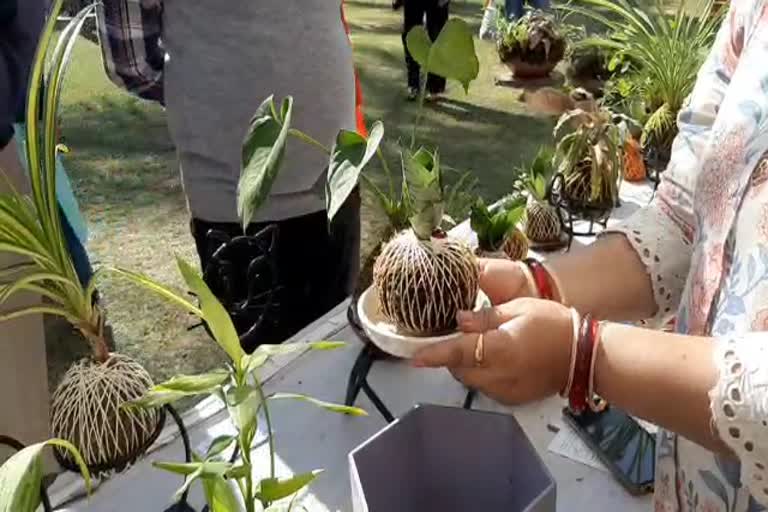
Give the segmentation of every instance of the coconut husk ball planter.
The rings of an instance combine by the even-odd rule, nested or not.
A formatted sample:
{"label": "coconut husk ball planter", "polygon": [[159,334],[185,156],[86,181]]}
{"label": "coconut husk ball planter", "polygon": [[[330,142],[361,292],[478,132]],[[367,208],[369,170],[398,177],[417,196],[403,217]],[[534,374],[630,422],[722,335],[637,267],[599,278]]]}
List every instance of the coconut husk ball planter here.
{"label": "coconut husk ball planter", "polygon": [[349,455],[353,512],[392,512],[461,511],[504,512],[556,512],[556,483],[515,417],[511,415],[432,405],[419,405],[354,449]]}
{"label": "coconut husk ball planter", "polygon": [[[154,384],[149,374],[137,361],[125,355],[110,353],[103,362],[93,358],[85,358],[75,363],[65,375],[53,394],[51,409],[51,428],[53,436],[67,440],[78,448],[90,472],[94,475],[123,471],[141,457],[159,436],[165,421],[165,412],[162,408],[148,410],[122,407],[127,402],[140,399]],[[78,467],[69,452],[57,448],[54,452],[59,463],[66,469],[77,472]]]}
{"label": "coconut husk ball planter", "polygon": [[479,284],[479,270],[475,256],[466,244],[447,237],[420,239],[412,229],[402,233],[386,244],[375,264],[373,278],[382,313],[406,333],[416,336],[434,336],[448,333],[456,328],[456,313],[461,310],[471,310],[475,305]]}

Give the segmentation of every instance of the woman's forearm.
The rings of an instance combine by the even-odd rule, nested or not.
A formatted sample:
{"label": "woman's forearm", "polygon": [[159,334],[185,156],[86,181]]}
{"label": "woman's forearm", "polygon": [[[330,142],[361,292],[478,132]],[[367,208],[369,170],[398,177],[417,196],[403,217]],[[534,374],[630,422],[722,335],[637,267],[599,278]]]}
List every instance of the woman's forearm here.
{"label": "woman's forearm", "polygon": [[547,260],[548,265],[559,281],[567,305],[574,307],[582,313],[588,312],[601,319],[621,321],[638,320],[649,318],[655,313],[656,309],[651,281],[646,269],[637,254],[622,234],[606,236],[587,246]]}
{"label": "woman's forearm", "polygon": [[681,435],[713,451],[725,454],[731,453],[715,431],[711,417],[709,392],[716,384],[718,373],[713,360],[714,341],[710,338],[685,336],[617,324],[607,323],[602,325],[595,369],[595,391],[610,403],[628,412]]}

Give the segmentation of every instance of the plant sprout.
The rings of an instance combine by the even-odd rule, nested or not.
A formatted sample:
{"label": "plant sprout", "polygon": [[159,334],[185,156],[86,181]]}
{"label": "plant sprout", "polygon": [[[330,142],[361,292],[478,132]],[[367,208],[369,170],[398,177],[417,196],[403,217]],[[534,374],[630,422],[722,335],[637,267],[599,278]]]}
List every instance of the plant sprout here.
{"label": "plant sprout", "polygon": [[[182,307],[207,323],[215,341],[228,356],[229,362],[225,368],[198,375],[179,375],[150,389],[145,396],[127,405],[132,408],[152,409],[175,402],[185,397],[203,395],[216,395],[225,404],[238,435],[220,437],[214,440],[205,454],[196,455],[196,460],[189,463],[156,463],[155,467],[185,476],[185,484],[176,492],[177,499],[195,480],[201,480],[206,499],[213,512],[234,512],[241,509],[240,502],[244,504],[246,512],[255,512],[257,505],[266,510],[274,503],[295,494],[314,480],[321,472],[317,470],[286,478],[278,478],[276,473],[274,436],[268,403],[277,400],[299,400],[318,406],[329,411],[356,416],[366,415],[362,409],[324,402],[301,394],[285,393],[265,394],[258,374],[260,369],[273,356],[309,350],[332,350],[344,345],[338,342],[290,343],[279,345],[261,345],[251,355],[244,352],[230,317],[200,276],[185,260],[177,259],[178,267],[188,287],[199,299],[200,307],[161,284],[143,275],[121,269],[110,269],[115,273],[149,290]],[[256,435],[259,415],[263,415],[266,426],[270,457],[270,475],[255,482],[252,469],[251,449]],[[237,446],[243,460],[238,463],[225,460],[222,454],[231,446]],[[237,484],[233,489],[230,481]]]}

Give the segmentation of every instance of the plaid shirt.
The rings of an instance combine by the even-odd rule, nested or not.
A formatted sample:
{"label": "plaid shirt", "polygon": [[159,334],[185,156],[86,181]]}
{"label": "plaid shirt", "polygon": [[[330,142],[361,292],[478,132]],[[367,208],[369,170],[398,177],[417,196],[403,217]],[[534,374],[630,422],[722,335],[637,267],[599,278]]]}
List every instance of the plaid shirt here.
{"label": "plaid shirt", "polygon": [[[109,79],[120,87],[145,99],[164,103],[163,78],[163,67],[167,55],[162,45],[162,0],[104,0],[98,5],[97,13],[104,66]],[[362,111],[362,91],[358,77],[355,72],[357,131],[367,137],[367,132]],[[349,36],[349,28],[344,13],[342,0],[340,7],[341,19]]]}
{"label": "plaid shirt", "polygon": [[162,0],[103,0],[97,10],[98,23],[105,70],[110,80],[120,87],[142,98],[163,103],[163,70],[166,54],[162,44]]}

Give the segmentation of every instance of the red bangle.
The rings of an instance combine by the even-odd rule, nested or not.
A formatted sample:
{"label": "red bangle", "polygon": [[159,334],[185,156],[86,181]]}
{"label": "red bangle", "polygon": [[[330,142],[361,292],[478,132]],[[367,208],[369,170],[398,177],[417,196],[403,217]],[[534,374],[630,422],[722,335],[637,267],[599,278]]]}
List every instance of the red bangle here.
{"label": "red bangle", "polygon": [[524,262],[530,270],[540,298],[548,300],[555,300],[552,284],[552,280],[548,270],[537,260],[532,258],[528,258],[524,260]]}
{"label": "red bangle", "polygon": [[590,369],[594,347],[594,342],[597,322],[592,319],[591,315],[588,314],[583,317],[579,335],[575,362],[573,382],[568,396],[570,409],[577,414],[584,412],[588,406],[587,396],[589,392],[590,374]]}
{"label": "red bangle", "polygon": [[595,391],[595,368],[598,352],[598,348],[600,341],[600,324],[594,321],[590,327],[592,339],[592,350],[589,373],[589,381],[586,401],[589,408],[594,412],[601,412],[606,408],[607,404],[602,398],[598,397]]}

